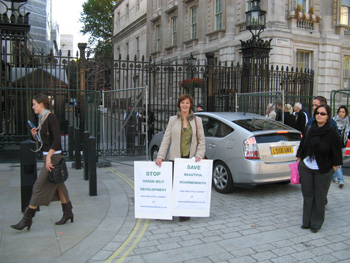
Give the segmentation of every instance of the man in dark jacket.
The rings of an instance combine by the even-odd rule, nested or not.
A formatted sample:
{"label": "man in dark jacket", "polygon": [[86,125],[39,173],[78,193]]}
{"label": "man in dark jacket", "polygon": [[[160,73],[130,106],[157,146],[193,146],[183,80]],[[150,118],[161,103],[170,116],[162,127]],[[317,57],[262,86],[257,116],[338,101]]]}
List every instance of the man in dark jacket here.
{"label": "man in dark jacket", "polygon": [[[316,96],[315,98],[314,96],[312,107],[314,112],[316,108],[321,105],[327,105],[327,99],[325,97],[321,96]],[[339,135],[339,130],[338,130],[336,122],[331,118],[330,120],[330,124],[332,128],[332,129],[336,130]],[[307,131],[312,124],[315,119],[316,118],[312,117],[311,118],[310,117],[306,126],[305,131]]]}

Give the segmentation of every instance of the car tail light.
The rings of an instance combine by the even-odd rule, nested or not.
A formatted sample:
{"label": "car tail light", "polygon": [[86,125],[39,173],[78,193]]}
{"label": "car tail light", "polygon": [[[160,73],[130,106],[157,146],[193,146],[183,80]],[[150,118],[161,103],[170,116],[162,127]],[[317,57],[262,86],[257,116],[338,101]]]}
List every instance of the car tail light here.
{"label": "car tail light", "polygon": [[244,154],[246,159],[260,159],[259,154],[259,152],[258,147],[256,142],[255,137],[251,137],[245,140],[244,140],[243,144],[244,150]]}

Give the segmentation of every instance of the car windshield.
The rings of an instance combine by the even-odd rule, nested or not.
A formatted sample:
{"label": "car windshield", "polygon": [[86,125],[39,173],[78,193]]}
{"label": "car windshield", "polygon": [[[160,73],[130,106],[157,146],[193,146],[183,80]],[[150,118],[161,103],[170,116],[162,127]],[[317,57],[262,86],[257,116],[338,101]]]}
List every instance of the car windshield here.
{"label": "car windshield", "polygon": [[267,119],[242,119],[233,121],[236,124],[251,132],[267,130],[288,130],[293,129],[281,123]]}

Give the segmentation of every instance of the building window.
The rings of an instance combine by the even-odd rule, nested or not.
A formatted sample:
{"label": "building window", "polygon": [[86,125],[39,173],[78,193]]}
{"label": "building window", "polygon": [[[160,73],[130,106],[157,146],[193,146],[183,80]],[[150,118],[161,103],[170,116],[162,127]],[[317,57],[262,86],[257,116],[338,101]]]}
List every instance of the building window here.
{"label": "building window", "polygon": [[120,24],[120,12],[118,12],[117,15],[117,26],[121,25]]}
{"label": "building window", "polygon": [[156,51],[160,51],[160,46],[161,34],[160,25],[157,25],[156,28]]}
{"label": "building window", "polygon": [[302,13],[308,13],[309,11],[309,0],[296,0],[296,6],[300,5],[302,9],[302,11],[301,9]]}
{"label": "building window", "polygon": [[126,19],[129,19],[129,4],[126,4]]}
{"label": "building window", "polygon": [[161,0],[156,0],[156,10],[160,9],[161,7]]}
{"label": "building window", "polygon": [[341,13],[340,24],[345,25],[350,25],[350,0],[342,0],[341,3]]}
{"label": "building window", "polygon": [[126,55],[129,55],[129,44],[130,43],[126,42]]}
{"label": "building window", "polygon": [[343,62],[343,88],[346,89],[350,89],[350,56],[345,56]]}
{"label": "building window", "polygon": [[171,43],[174,47],[177,43],[177,17],[172,17],[172,38]]}
{"label": "building window", "polygon": [[140,60],[140,56],[139,43],[139,37],[136,37],[136,55],[138,60]]}
{"label": "building window", "polygon": [[139,11],[140,7],[140,0],[137,0],[136,7],[136,11]]}
{"label": "building window", "polygon": [[190,35],[191,33],[191,39],[196,39],[197,37],[197,8],[196,6],[195,6],[191,8],[191,30]]}
{"label": "building window", "polygon": [[222,29],[223,12],[223,1],[221,0],[216,0],[215,5],[215,30],[219,30]]}
{"label": "building window", "polygon": [[296,67],[298,68],[298,71],[306,69],[310,69],[311,67],[311,52],[307,51],[302,51],[298,50],[297,53]]}

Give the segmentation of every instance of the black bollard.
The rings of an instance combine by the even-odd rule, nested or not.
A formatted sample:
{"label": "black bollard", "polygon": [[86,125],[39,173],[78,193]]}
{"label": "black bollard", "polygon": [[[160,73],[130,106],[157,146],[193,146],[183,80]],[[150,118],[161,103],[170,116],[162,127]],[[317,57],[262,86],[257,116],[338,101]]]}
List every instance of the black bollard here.
{"label": "black bollard", "polygon": [[72,125],[69,125],[68,128],[68,148],[69,160],[74,160],[74,153],[73,155],[74,147],[74,129]]}
{"label": "black bollard", "polygon": [[84,143],[83,147],[84,161],[84,178],[85,180],[89,180],[89,146],[89,139],[90,135],[88,131],[85,131],[84,134]]}
{"label": "black bollard", "polygon": [[23,213],[28,206],[32,195],[33,186],[37,178],[36,152],[31,151],[36,149],[35,142],[29,140],[25,140],[27,141],[22,142],[20,146],[20,156],[21,178],[21,210]]}
{"label": "black bollard", "polygon": [[75,152],[75,169],[80,169],[82,168],[81,159],[81,137],[80,130],[79,128],[75,128],[74,144]]}
{"label": "black bollard", "polygon": [[90,136],[89,141],[89,156],[88,154],[89,160],[89,176],[88,174],[89,180],[89,195],[92,196],[97,196],[97,180],[96,161],[96,139],[94,136]]}

